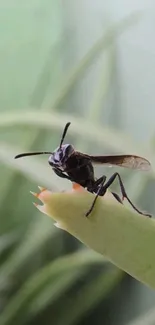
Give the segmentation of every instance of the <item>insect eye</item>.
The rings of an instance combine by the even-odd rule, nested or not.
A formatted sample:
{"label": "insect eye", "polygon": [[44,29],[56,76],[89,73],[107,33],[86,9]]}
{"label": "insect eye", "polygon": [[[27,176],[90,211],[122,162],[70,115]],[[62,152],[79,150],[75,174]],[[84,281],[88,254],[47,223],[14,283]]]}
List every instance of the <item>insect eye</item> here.
{"label": "insect eye", "polygon": [[60,154],[60,159],[62,163],[65,159],[65,155],[62,151]]}
{"label": "insect eye", "polygon": [[60,163],[61,162],[62,163],[64,156],[62,149],[61,151],[57,151],[54,156],[54,162],[56,163]]}

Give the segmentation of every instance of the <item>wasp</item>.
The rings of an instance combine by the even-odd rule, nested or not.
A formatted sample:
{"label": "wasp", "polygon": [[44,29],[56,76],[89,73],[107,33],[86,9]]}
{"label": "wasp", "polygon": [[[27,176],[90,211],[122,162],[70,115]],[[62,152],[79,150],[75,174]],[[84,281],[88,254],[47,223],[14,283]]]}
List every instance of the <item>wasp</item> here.
{"label": "wasp", "polygon": [[149,161],[142,157],[134,155],[97,155],[95,156],[80,152],[76,151],[72,144],[63,144],[66,134],[71,123],[69,121],[65,126],[63,132],[60,142],[59,146],[52,152],[44,151],[38,152],[34,152],[22,153],[15,156],[15,159],[28,156],[47,154],[49,155],[48,162],[54,171],[59,177],[67,179],[80,185],[85,188],[90,192],[96,194],[96,195],[89,210],[86,214],[87,217],[91,213],[93,209],[98,196],[104,196],[108,188],[109,188],[116,178],[118,179],[122,195],[122,201],[116,193],[112,192],[113,196],[117,199],[118,202],[123,203],[123,199],[126,198],[127,200],[133,208],[135,210],[140,214],[150,217],[152,216],[147,213],[142,212],[132,203],[127,194],[122,180],[120,174],[117,172],[112,175],[109,179],[104,175],[96,180],[94,170],[94,165],[99,165],[99,164],[111,166],[116,166],[140,170],[150,170],[151,165]]}

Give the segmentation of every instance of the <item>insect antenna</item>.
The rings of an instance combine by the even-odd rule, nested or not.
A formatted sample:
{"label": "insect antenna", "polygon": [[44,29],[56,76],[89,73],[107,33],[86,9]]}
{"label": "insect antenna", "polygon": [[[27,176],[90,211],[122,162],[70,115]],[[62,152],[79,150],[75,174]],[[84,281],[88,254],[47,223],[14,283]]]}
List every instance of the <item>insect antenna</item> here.
{"label": "insect antenna", "polygon": [[[38,155],[47,154],[51,155],[54,153],[46,151],[44,152],[35,152],[25,153],[19,154],[14,157],[14,159],[17,159],[22,157],[31,156]],[[63,142],[67,132],[69,125],[70,127],[71,122],[68,122],[65,126],[62,136],[60,143],[59,149],[60,148],[61,148]]]}
{"label": "insect antenna", "polygon": [[16,159],[27,156],[32,156],[36,155],[49,154],[50,155],[54,153],[50,152],[31,152],[29,153],[25,153],[19,154],[14,157],[14,159]]}
{"label": "insect antenna", "polygon": [[72,122],[68,122],[65,126],[62,136],[60,143],[59,149],[60,148],[61,148],[62,145],[65,137],[68,129],[71,123]]}

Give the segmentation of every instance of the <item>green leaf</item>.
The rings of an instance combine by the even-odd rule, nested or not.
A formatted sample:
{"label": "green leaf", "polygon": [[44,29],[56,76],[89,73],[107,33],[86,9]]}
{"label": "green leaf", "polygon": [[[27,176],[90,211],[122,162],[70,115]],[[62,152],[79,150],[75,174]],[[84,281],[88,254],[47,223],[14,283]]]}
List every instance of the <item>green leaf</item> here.
{"label": "green leaf", "polygon": [[113,43],[114,40],[129,27],[133,26],[133,24],[137,23],[142,13],[143,12],[137,11],[128,16],[119,22],[117,22],[108,28],[106,32],[104,32],[103,36],[94,44],[89,52],[84,56],[79,65],[76,66],[69,74],[66,81],[66,76],[64,81],[60,87],[59,92],[51,104],[51,107],[55,109],[56,108],[61,105],[63,101],[66,96],[72,89],[75,84],[78,80],[79,78],[81,79],[86,70],[94,61],[101,53],[104,50]]}
{"label": "green leaf", "polygon": [[[137,142],[128,135],[111,127],[104,127],[96,124],[96,125],[92,122],[86,121],[83,124],[83,119],[84,118],[55,112],[50,113],[38,111],[37,114],[35,110],[31,109],[21,113],[15,110],[13,114],[9,114],[5,113],[0,115],[0,128],[8,127],[13,126],[30,126],[38,128],[45,129],[51,131],[51,128],[62,131],[66,122],[71,121],[72,124],[69,131],[71,135],[77,135],[83,138],[84,137],[90,141],[94,141],[100,145],[106,145],[114,150],[127,152],[126,150],[130,151],[133,153],[138,151],[139,153],[147,155],[148,158],[151,157],[155,163],[154,155],[150,147],[146,146],[142,143]],[[95,134],[95,140],[93,139]]]}
{"label": "green leaf", "polygon": [[[13,296],[9,303],[1,314],[0,319],[0,325],[7,325],[12,324],[13,321],[16,320],[16,325],[17,323],[21,324],[19,319],[18,323],[18,318],[22,312],[22,319],[24,319],[23,314],[26,316],[29,311],[33,313],[37,307],[33,307],[32,303],[35,299],[39,302],[38,298],[38,294],[42,292],[44,295],[44,289],[51,285],[51,296],[49,296],[50,301],[56,299],[64,290],[68,285],[73,283],[79,272],[80,276],[82,269],[93,263],[105,263],[105,260],[98,255],[85,250],[85,251],[75,253],[58,259],[46,266],[41,269],[26,282],[17,294]],[[70,276],[70,282],[68,276],[70,272],[74,273],[73,276]],[[61,283],[63,281],[63,286],[59,285],[59,279]],[[67,277],[63,280],[63,276]],[[53,289],[52,287],[53,283]]]}
{"label": "green leaf", "polygon": [[53,241],[56,233],[55,229],[53,228],[51,224],[51,228],[49,225],[49,221],[42,219],[43,220],[38,220],[30,224],[30,228],[28,232],[26,234],[22,241],[20,241],[20,246],[17,246],[17,247],[13,252],[11,256],[4,262],[0,269],[0,289],[3,285],[4,281],[7,282],[8,278],[17,272],[22,265],[28,263],[30,259],[30,257],[33,257],[37,252],[45,243],[48,239],[53,237]]}
{"label": "green leaf", "polygon": [[59,193],[51,193],[45,190],[38,195],[38,198],[45,204],[42,206],[37,206],[40,211],[52,217],[57,223],[56,225],[68,232],[78,239],[87,246],[101,254],[114,264],[138,280],[155,289],[155,261],[154,257],[155,237],[155,221],[149,217],[143,216],[128,209],[114,200],[113,196],[109,193],[103,197],[99,197],[91,214],[88,218],[84,216],[91,206],[94,196],[94,195],[84,190]]}
{"label": "green leaf", "polygon": [[108,298],[109,293],[110,294],[114,287],[116,287],[119,282],[122,278],[124,274],[123,272],[116,268],[116,269],[111,270],[107,273],[103,273],[99,275],[96,279],[94,279],[89,283],[85,284],[74,297],[74,299],[69,299],[69,301],[64,300],[64,303],[61,309],[61,314],[58,321],[57,318],[55,322],[59,325],[61,325],[63,319],[63,324],[71,325],[77,323],[82,317],[85,314],[90,310],[91,310],[102,300]]}
{"label": "green leaf", "polygon": [[[57,299],[62,293],[64,290],[69,288],[82,274],[85,270],[85,267],[90,266],[88,265],[96,263],[95,264],[107,262],[99,255],[94,252],[86,249],[78,251],[70,256],[68,261],[71,262],[69,268],[71,268],[71,272],[69,269],[67,273],[62,265],[62,274],[53,282],[48,283],[42,291],[36,297],[32,302],[30,308],[30,313],[34,315],[38,313],[46,307],[49,303],[51,304],[53,300]],[[74,267],[74,263],[78,263],[78,267],[76,271],[75,271]],[[69,257],[64,257],[64,259],[62,259],[62,262],[66,260]],[[54,283],[55,285],[56,283],[55,288],[54,287]],[[103,294],[103,289],[102,291],[102,296]]]}
{"label": "green leaf", "polygon": [[139,317],[128,323],[126,324],[129,325],[154,325],[155,323],[155,309],[153,308],[147,312],[146,313],[139,316]]}
{"label": "green leaf", "polygon": [[101,66],[97,84],[98,85],[95,89],[92,98],[89,110],[90,111],[86,112],[87,116],[87,120],[94,122],[92,123],[99,121],[101,110],[103,115],[103,103],[106,98],[106,97],[111,86],[112,77],[114,73],[115,59],[115,49],[114,45],[108,49],[106,57],[104,58]]}
{"label": "green leaf", "polygon": [[4,234],[0,236],[0,255],[6,250],[11,247],[11,246],[17,242],[20,236],[19,235],[19,230],[17,231],[11,231],[8,233]]}

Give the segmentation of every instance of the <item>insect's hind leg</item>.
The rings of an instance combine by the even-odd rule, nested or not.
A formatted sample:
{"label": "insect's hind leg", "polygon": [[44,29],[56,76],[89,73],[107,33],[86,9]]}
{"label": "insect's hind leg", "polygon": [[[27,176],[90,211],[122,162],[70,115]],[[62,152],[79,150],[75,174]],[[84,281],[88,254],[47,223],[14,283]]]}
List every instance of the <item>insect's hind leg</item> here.
{"label": "insect's hind leg", "polygon": [[121,199],[117,193],[113,192],[111,192],[112,194],[119,203],[123,204],[122,200]]}
{"label": "insect's hind leg", "polygon": [[119,181],[119,182],[122,195],[123,196],[122,200],[122,202],[125,197],[127,200],[133,208],[136,211],[140,214],[150,217],[153,217],[149,214],[145,213],[141,211],[137,208],[135,206],[132,202],[127,195],[124,185],[120,176],[119,173],[114,173],[107,182],[102,188],[103,194],[104,195],[106,190],[107,190],[114,181],[117,176]]}

